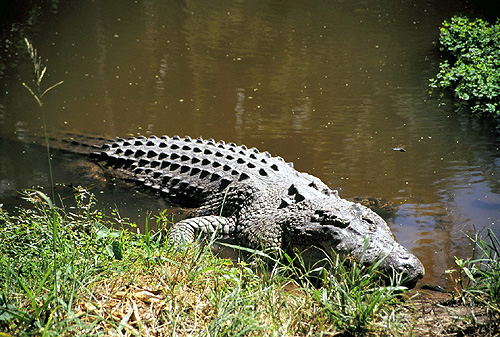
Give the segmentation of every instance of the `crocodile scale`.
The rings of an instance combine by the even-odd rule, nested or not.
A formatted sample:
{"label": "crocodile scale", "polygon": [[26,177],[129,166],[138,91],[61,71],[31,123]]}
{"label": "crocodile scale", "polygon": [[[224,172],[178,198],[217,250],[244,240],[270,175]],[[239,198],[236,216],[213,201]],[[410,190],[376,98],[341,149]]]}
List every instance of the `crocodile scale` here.
{"label": "crocodile scale", "polygon": [[254,148],[202,138],[156,136],[142,137],[118,138],[99,147],[91,156],[146,188],[155,191],[170,202],[181,206],[197,208],[198,217],[181,221],[174,226],[168,235],[172,245],[194,240],[200,232],[234,236],[241,245],[253,248],[278,247],[287,250],[297,248],[312,263],[325,253],[329,254],[333,251],[369,263],[383,257],[380,268],[389,271],[393,269],[404,274],[410,287],[425,274],[421,261],[395,240],[389,227],[383,219],[365,206],[340,198],[337,191],[331,189],[319,179],[306,173],[298,172],[291,163],[287,163],[280,157],[273,157],[267,152],[261,152]]}

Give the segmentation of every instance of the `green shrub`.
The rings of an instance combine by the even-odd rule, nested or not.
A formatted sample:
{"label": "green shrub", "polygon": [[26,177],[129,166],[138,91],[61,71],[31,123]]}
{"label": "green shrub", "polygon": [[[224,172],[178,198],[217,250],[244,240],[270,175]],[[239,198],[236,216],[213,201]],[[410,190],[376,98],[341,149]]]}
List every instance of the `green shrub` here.
{"label": "green shrub", "polygon": [[450,59],[441,63],[439,72],[429,85],[433,88],[448,88],[454,91],[455,96],[460,99],[460,105],[465,105],[469,107],[472,114],[479,116],[493,116],[498,122],[500,119],[500,20],[494,26],[480,19],[472,21],[464,17],[453,17],[451,23],[445,20],[441,28],[440,39],[441,50],[449,53]]}

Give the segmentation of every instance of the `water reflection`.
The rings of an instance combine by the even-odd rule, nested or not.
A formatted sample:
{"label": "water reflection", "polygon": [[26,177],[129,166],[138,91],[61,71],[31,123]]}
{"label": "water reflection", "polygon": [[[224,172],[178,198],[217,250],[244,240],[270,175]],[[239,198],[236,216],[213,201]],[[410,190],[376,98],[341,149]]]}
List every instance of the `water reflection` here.
{"label": "water reflection", "polygon": [[[422,259],[429,273],[427,280],[437,282],[443,270],[453,264],[453,257],[466,255],[468,242],[462,234],[487,225],[500,229],[500,178],[498,144],[489,127],[455,114],[449,100],[440,101],[427,93],[428,78],[435,74],[441,58],[435,46],[440,22],[455,13],[478,13],[474,2],[402,1],[397,2],[331,1],[310,3],[298,1],[222,1],[214,2],[141,0],[124,6],[118,1],[97,2],[81,1],[59,3],[56,9],[40,9],[39,19],[24,26],[46,60],[49,82],[64,80],[65,84],[46,97],[50,128],[88,131],[111,136],[142,134],[175,134],[210,137],[256,146],[294,162],[297,169],[317,175],[346,197],[363,196],[382,197],[401,205],[397,214],[389,221],[398,239]],[[3,137],[19,138],[40,128],[34,104],[19,83],[30,77],[30,68],[23,56],[17,56],[1,81],[0,130]],[[43,182],[44,156],[30,154],[38,160],[28,161],[26,154],[35,150],[20,144],[21,155],[14,157],[5,141],[0,146],[1,195],[10,195],[20,188]],[[125,201],[127,192],[120,189],[114,202],[135,212],[135,202]],[[1,60],[7,60],[13,49],[20,55],[24,53],[22,46],[2,48]],[[399,144],[406,145],[406,152],[392,151]],[[19,39],[19,35],[4,31],[11,40]]]}
{"label": "water reflection", "polygon": [[[107,57],[107,47],[108,45],[102,15],[102,11],[101,4],[97,3],[95,7],[95,38],[98,50],[96,59],[97,65],[97,81],[99,82],[103,97],[103,108],[105,117],[104,121],[109,121],[110,129],[110,134],[115,134],[114,126],[115,122],[113,110],[113,100],[110,94],[110,86],[106,75],[107,71],[106,66],[108,62]],[[95,106],[99,106],[97,102]]]}

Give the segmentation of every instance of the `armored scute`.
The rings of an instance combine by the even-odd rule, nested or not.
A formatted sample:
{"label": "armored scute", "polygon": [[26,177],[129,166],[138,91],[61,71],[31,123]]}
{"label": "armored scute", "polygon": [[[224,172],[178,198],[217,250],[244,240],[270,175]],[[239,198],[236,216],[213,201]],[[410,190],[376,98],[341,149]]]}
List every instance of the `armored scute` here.
{"label": "armored scute", "polygon": [[306,173],[296,171],[291,163],[286,163],[281,157],[272,157],[269,153],[220,141],[174,137],[159,137],[152,136],[116,140],[105,144],[91,156],[117,169],[130,178],[157,192],[172,202],[181,206],[197,208],[198,217],[181,221],[170,231],[169,239],[172,244],[195,240],[199,232],[214,232],[235,237],[240,244],[251,248],[278,247],[288,250],[294,248],[305,251],[304,256],[313,260],[319,255],[308,251],[337,252],[370,264],[378,258],[383,258],[380,268],[389,271],[393,269],[404,274],[408,286],[412,287],[424,274],[424,268],[421,262],[405,248],[396,242],[386,222],[379,216],[368,208],[341,198],[319,179]]}

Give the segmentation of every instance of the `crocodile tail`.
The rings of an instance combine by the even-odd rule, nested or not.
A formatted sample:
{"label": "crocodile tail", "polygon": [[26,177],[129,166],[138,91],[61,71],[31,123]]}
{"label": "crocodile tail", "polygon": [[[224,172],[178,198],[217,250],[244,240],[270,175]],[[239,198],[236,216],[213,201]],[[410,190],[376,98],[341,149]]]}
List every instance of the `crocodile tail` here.
{"label": "crocodile tail", "polygon": [[[52,132],[48,134],[49,146],[52,150],[76,154],[89,155],[93,152],[103,147],[107,143],[113,142],[114,139],[94,134],[78,132]],[[41,136],[26,136],[26,140],[31,143],[46,146],[45,137]]]}

